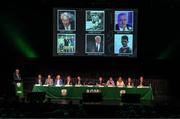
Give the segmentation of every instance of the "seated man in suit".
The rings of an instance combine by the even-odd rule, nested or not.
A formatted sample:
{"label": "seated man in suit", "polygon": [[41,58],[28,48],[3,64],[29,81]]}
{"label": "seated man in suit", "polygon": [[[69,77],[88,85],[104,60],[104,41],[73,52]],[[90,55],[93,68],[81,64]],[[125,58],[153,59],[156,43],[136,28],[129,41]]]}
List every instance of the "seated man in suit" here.
{"label": "seated man in suit", "polygon": [[75,85],[83,85],[83,81],[82,81],[80,76],[77,76],[75,83]]}
{"label": "seated man in suit", "polygon": [[98,79],[98,81],[96,83],[97,86],[105,86],[105,83],[102,77],[100,76]]}
{"label": "seated man in suit", "polygon": [[72,80],[70,75],[69,74],[66,78],[65,86],[66,85],[73,85],[73,80]]}
{"label": "seated man in suit", "polygon": [[45,82],[45,85],[48,85],[52,86],[53,84],[53,78],[52,80],[51,75],[48,75],[48,77]]}
{"label": "seated man in suit", "polygon": [[116,30],[123,31],[132,31],[132,26],[128,24],[127,23],[127,18],[125,13],[120,13],[118,16],[118,24],[116,24]]}
{"label": "seated man in suit", "polygon": [[119,50],[120,55],[122,53],[131,53],[132,51],[130,47],[128,47],[128,36],[124,35],[121,37],[121,41],[123,48],[122,46]]}
{"label": "seated man in suit", "polygon": [[133,87],[134,85],[132,81],[131,77],[128,77],[127,86],[129,87]]}
{"label": "seated man in suit", "polygon": [[55,81],[55,86],[59,86],[63,85],[63,80],[62,80],[60,75],[57,75]]}
{"label": "seated man in suit", "polygon": [[43,75],[39,74],[36,81],[36,84],[42,85],[42,79],[43,81],[42,77],[42,76]]}
{"label": "seated man in suit", "polygon": [[139,80],[139,84],[138,87],[143,87],[144,85],[144,80],[143,76],[140,76]]}
{"label": "seated man in suit", "polygon": [[64,13],[61,13],[60,18],[60,27],[59,25],[60,29],[60,30],[64,30],[69,31],[74,30],[74,22],[70,13],[66,12],[62,12]]}

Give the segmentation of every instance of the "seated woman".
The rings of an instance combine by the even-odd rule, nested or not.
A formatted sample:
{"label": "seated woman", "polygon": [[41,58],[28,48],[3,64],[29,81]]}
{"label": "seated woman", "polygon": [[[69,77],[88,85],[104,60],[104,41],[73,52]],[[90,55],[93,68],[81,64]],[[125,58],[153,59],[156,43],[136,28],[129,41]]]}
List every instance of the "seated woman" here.
{"label": "seated woman", "polygon": [[103,78],[100,76],[96,84],[98,86],[104,86],[105,84]]}
{"label": "seated woman", "polygon": [[60,75],[57,75],[55,81],[55,85],[58,86],[63,85],[63,80],[62,80]]}
{"label": "seated woman", "polygon": [[52,77],[51,79],[51,75],[48,75],[48,77],[45,82],[45,85],[49,85],[52,86],[53,84],[54,83]]}
{"label": "seated woman", "polygon": [[134,86],[131,78],[129,77],[128,76],[127,87],[131,87]]}
{"label": "seated woman", "polygon": [[108,86],[115,86],[115,84],[112,77],[109,77],[109,79],[106,84]]}
{"label": "seated woman", "polygon": [[121,76],[120,76],[117,81],[116,84],[118,87],[124,87],[125,86],[124,81],[123,81]]}
{"label": "seated woman", "polygon": [[42,76],[43,75],[39,74],[36,81],[36,84],[42,85]]}

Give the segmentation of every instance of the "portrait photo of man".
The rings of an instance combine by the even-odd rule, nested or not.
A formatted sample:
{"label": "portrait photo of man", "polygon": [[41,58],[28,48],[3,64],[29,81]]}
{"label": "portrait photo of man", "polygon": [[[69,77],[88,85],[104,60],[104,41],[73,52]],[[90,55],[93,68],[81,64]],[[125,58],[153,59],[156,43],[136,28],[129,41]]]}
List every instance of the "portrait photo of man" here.
{"label": "portrait photo of man", "polygon": [[76,47],[76,41],[75,34],[57,34],[57,53],[75,53]]}
{"label": "portrait photo of man", "polygon": [[86,13],[86,31],[104,31],[104,16],[105,12],[103,11],[93,11],[87,10]]}
{"label": "portrait photo of man", "polygon": [[133,11],[115,11],[115,23],[114,21],[115,25],[115,31],[128,32],[133,31]]}
{"label": "portrait photo of man", "polygon": [[115,34],[114,39],[114,53],[117,54],[132,54],[133,52],[132,53],[133,45],[133,35],[131,34]]}
{"label": "portrait photo of man", "polygon": [[86,49],[85,47],[86,51],[84,52],[89,53],[104,53],[104,35],[102,34],[86,34],[86,43],[85,41],[86,45],[85,43]]}
{"label": "portrait photo of man", "polygon": [[63,10],[58,10],[57,19],[57,30],[60,31],[75,31],[76,29],[76,11],[74,10],[65,10],[67,11]]}

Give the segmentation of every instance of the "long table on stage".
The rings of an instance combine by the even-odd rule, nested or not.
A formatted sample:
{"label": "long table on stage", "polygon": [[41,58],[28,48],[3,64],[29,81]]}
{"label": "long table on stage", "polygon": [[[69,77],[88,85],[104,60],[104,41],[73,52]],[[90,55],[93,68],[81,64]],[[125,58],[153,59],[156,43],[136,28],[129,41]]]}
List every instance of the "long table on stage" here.
{"label": "long table on stage", "polygon": [[85,93],[100,93],[101,91],[103,100],[121,100],[121,97],[123,93],[132,94],[140,94],[141,97],[139,98],[142,100],[150,101],[153,100],[153,94],[152,89],[151,87],[141,88],[134,87],[130,88],[124,87],[108,87],[88,86],[67,86],[69,87],[63,86],[59,87],[53,86],[38,86],[34,85],[32,91],[33,92],[45,92],[47,97],[52,98],[70,99],[82,99],[82,94]]}

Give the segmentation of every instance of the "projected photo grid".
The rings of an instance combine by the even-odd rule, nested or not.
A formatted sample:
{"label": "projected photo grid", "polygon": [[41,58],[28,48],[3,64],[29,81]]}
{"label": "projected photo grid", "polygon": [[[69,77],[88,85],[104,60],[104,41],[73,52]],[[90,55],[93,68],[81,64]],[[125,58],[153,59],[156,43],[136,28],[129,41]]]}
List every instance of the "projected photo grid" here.
{"label": "projected photo grid", "polygon": [[55,8],[54,11],[55,12],[54,21],[56,21],[54,25],[56,27],[53,31],[55,35],[54,39],[53,48],[53,52],[54,56],[60,56],[62,55],[67,56],[71,55],[76,56],[119,56],[136,57],[137,41],[137,34],[136,15],[137,10],[126,10],[114,9],[116,10],[108,9],[87,9],[83,8],[73,9],[61,9]]}

